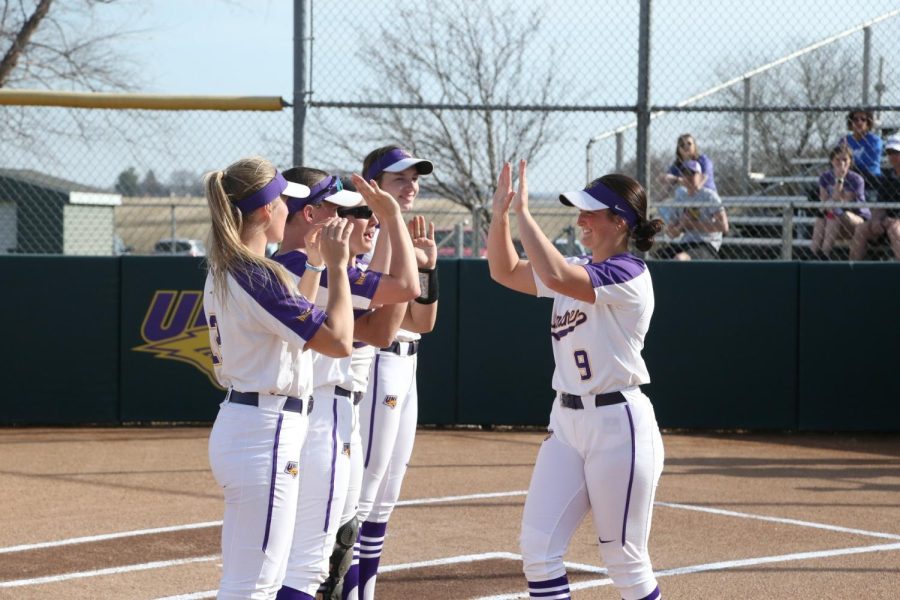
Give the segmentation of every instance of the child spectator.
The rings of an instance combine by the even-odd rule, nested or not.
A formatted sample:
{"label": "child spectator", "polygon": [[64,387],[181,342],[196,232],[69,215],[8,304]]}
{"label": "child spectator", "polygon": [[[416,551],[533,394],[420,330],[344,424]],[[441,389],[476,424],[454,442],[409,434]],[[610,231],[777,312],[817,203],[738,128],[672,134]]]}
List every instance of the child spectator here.
{"label": "child spectator", "polygon": [[675,160],[670,166],[667,172],[661,174],[658,178],[659,183],[668,186],[684,185],[682,172],[685,161],[696,161],[702,168],[701,186],[715,192],[717,191],[714,176],[714,169],[713,162],[705,154],[701,154],[692,135],[687,133],[679,135],[676,146]]}
{"label": "child spectator", "polygon": [[858,109],[850,112],[847,117],[847,128],[849,132],[842,141],[851,151],[853,160],[853,170],[863,176],[866,186],[872,190],[876,189],[877,179],[881,174],[881,161],[883,146],[882,139],[871,131],[874,127],[874,117],[872,112],[864,109]]}
{"label": "child spectator", "polygon": [[682,235],[681,240],[661,249],[658,254],[660,258],[674,258],[678,260],[705,259],[717,259],[723,236],[728,230],[728,219],[717,192],[703,186],[703,172],[699,161],[689,160],[683,163],[681,176],[684,186],[677,188],[674,203],[709,204],[709,207],[692,206],[683,208],[671,207],[662,215],[667,222],[666,234],[673,238]]}
{"label": "child spectator", "polygon": [[[820,201],[865,202],[865,184],[861,175],[850,170],[853,163],[853,156],[848,146],[842,144],[831,150],[829,157],[831,168],[819,177],[819,197]],[[825,210],[823,215],[815,220],[812,238],[811,249],[814,254],[821,253],[821,258],[828,258],[837,239],[850,239],[858,227],[871,216],[869,209],[846,209],[836,208]]]}

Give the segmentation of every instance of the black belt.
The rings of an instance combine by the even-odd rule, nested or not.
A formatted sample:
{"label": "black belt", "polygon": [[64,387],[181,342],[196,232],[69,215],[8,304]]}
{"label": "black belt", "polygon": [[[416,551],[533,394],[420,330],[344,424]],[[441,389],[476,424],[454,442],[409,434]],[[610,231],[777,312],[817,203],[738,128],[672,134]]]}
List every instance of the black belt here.
{"label": "black belt", "polygon": [[387,347],[381,349],[381,351],[388,352],[398,355],[413,355],[417,353],[419,342],[419,340],[414,340],[409,343],[406,353],[401,352],[401,342],[395,341]]}
{"label": "black belt", "polygon": [[[227,399],[231,403],[259,407],[259,392],[240,392],[232,389]],[[303,400],[299,398],[287,396],[283,406],[284,411],[303,413]]]}
{"label": "black belt", "polygon": [[362,400],[365,392],[358,391],[356,392],[352,392],[339,386],[335,386],[335,395],[341,397],[350,398],[352,397],[354,405],[358,405]]}
{"label": "black belt", "polygon": [[[626,402],[626,399],[622,393],[618,391],[609,393],[594,395],[595,407],[613,405]],[[565,393],[560,393],[560,402],[563,407],[574,409],[583,409],[584,407],[581,396]]]}

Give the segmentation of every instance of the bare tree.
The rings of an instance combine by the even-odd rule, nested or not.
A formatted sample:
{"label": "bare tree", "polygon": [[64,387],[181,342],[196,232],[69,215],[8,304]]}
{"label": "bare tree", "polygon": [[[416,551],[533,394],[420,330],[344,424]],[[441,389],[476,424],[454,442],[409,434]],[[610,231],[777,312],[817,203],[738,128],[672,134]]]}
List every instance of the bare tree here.
{"label": "bare tree", "polygon": [[[0,0],[0,88],[71,90],[84,91],[132,90],[141,84],[136,67],[124,49],[123,39],[136,32],[113,20],[104,9],[116,0]],[[5,126],[0,134],[0,142],[10,143],[16,150],[32,153],[54,153],[54,144],[47,141],[53,138],[87,140],[109,134],[108,128],[118,135],[128,135],[106,118],[91,120],[77,111],[67,111],[66,118],[51,120],[46,118],[45,113],[18,106],[4,106],[1,111]]]}
{"label": "bare tree", "polygon": [[[830,45],[804,55],[777,68],[754,77],[751,82],[751,96],[753,105],[812,107],[858,104],[862,78],[861,56],[857,49],[839,45]],[[751,113],[751,158],[754,169],[777,175],[791,172],[790,158],[798,157],[825,157],[844,132],[844,113],[824,112],[763,112]],[[740,120],[728,120],[725,129],[732,139],[739,140],[741,135]],[[743,106],[743,91],[741,86],[734,86],[728,90],[731,103]],[[741,68],[732,66],[727,71],[732,73]]]}
{"label": "bare tree", "polygon": [[[342,147],[356,157],[375,146],[396,141],[416,155],[428,158],[436,163],[435,173],[423,181],[423,189],[441,195],[469,209],[485,229],[490,219],[488,202],[504,161],[525,157],[538,162],[546,146],[558,138],[553,128],[555,113],[542,110],[503,110],[500,106],[554,105],[561,90],[552,56],[538,55],[532,41],[542,29],[539,10],[525,14],[513,6],[500,6],[494,2],[433,3],[427,12],[417,8],[402,8],[397,16],[390,18],[363,52],[363,59],[377,72],[378,87],[363,89],[363,98],[378,102],[421,105],[420,109],[368,109],[355,111],[361,125],[361,135],[355,135],[352,143],[343,142]],[[470,110],[449,109],[447,105],[481,107]],[[360,142],[369,146],[361,151]]]}
{"label": "bare tree", "polygon": [[50,0],[4,0],[0,5],[0,43],[3,57],[0,61],[0,87],[49,88],[69,87],[81,90],[123,90],[134,89],[134,71],[115,44],[120,38],[130,33],[106,26],[99,17],[100,7],[113,3],[113,0],[67,0],[61,3]]}

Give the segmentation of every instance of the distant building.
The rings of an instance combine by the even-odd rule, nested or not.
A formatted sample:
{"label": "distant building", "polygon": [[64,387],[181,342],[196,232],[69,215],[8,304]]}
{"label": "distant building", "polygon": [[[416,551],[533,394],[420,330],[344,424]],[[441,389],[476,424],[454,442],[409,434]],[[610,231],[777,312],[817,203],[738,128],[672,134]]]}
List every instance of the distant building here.
{"label": "distant building", "polygon": [[122,242],[116,238],[114,208],[121,204],[121,195],[48,175],[32,170],[0,169],[0,254],[115,255]]}

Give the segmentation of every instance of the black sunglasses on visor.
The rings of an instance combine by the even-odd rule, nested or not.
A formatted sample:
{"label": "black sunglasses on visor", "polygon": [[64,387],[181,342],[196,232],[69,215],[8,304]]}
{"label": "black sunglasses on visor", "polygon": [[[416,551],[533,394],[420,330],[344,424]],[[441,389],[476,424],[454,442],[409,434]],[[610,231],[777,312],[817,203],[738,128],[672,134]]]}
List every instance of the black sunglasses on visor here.
{"label": "black sunglasses on visor", "polygon": [[359,206],[351,207],[340,207],[335,211],[338,217],[345,218],[368,219],[372,217],[373,213],[372,209],[364,204]]}

